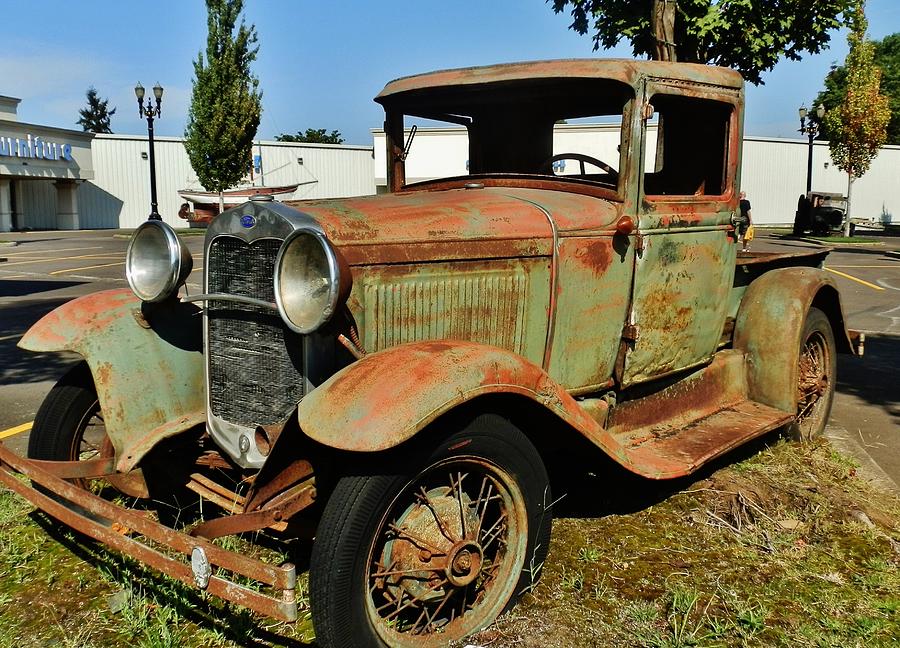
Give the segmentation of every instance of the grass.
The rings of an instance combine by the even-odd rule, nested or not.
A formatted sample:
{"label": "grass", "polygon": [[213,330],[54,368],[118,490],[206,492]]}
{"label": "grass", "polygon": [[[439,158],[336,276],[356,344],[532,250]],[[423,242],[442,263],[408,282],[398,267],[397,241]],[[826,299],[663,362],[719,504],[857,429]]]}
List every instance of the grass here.
{"label": "grass", "polygon": [[778,444],[742,462],[727,467],[669,497],[632,513],[590,519],[560,518],[555,521],[550,552],[541,581],[511,613],[466,642],[484,646],[535,648],[626,646],[665,648],[696,646],[896,646],[900,633],[900,503],[895,496],[876,491],[856,475],[856,465],[823,443],[816,445]]}
{"label": "grass", "polygon": [[[489,647],[553,648],[623,646],[670,648],[697,646],[815,646],[866,647],[893,646],[900,635],[900,506],[897,497],[875,490],[856,474],[856,465],[824,442],[813,445],[780,443],[693,482],[678,484],[680,490],[651,498],[625,513],[584,517],[565,512],[554,520],[553,538],[542,578],[511,612],[466,642]],[[60,532],[42,516],[10,494],[0,491],[0,646],[126,646],[136,648],[247,646],[304,646],[313,640],[308,614],[297,624],[276,623],[204,596],[88,542]],[[584,492],[586,499],[615,501],[627,489]]]}

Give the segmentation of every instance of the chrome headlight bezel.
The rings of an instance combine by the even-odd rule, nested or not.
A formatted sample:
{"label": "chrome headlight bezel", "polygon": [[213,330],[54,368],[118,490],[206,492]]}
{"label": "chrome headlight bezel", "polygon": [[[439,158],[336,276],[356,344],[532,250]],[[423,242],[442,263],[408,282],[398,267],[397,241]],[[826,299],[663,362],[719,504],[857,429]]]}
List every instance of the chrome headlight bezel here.
{"label": "chrome headlight bezel", "polygon": [[[276,258],[274,276],[274,294],[279,313],[286,326],[293,331],[303,335],[313,333],[329,321],[336,311],[341,298],[342,276],[341,264],[337,254],[325,235],[319,230],[309,227],[300,227],[287,236],[279,250]],[[302,237],[312,237],[320,247],[324,255],[328,276],[323,278],[328,280],[328,289],[324,308],[318,318],[303,322],[298,322],[291,318],[290,311],[291,305],[283,290],[283,284],[291,279],[290,271],[284,268],[285,260],[289,258],[292,247]]]}
{"label": "chrome headlight bezel", "polygon": [[[133,293],[144,302],[161,302],[176,293],[192,269],[192,258],[171,227],[162,221],[148,220],[140,225],[133,234],[127,248],[125,270],[126,278]],[[156,278],[161,286],[154,291],[147,290],[140,275],[141,268],[135,266],[139,259],[137,253],[141,244],[141,236],[154,227],[163,233],[164,253],[168,260],[168,268]]]}

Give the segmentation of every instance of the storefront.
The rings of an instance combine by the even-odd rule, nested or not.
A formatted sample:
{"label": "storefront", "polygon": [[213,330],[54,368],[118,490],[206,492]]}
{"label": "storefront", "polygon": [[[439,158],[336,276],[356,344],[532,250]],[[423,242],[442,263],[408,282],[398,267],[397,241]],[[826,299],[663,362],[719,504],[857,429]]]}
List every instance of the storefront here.
{"label": "storefront", "polygon": [[[15,229],[39,228],[80,229],[77,184],[94,178],[91,149],[92,133],[24,123],[17,121],[18,99],[0,95],[0,232]],[[48,186],[53,186],[54,192],[47,192]]]}

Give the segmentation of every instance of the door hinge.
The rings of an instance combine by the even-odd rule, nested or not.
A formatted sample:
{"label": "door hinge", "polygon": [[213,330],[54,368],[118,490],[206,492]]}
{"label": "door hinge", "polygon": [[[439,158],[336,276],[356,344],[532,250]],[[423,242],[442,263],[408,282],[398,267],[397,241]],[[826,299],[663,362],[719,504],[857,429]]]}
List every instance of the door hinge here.
{"label": "door hinge", "polygon": [[628,324],[623,328],[622,339],[631,342],[637,341],[639,334],[639,327],[634,324]]}
{"label": "door hinge", "polygon": [[652,118],[655,112],[654,106],[648,101],[643,103],[641,110],[641,118],[644,120],[648,120]]}

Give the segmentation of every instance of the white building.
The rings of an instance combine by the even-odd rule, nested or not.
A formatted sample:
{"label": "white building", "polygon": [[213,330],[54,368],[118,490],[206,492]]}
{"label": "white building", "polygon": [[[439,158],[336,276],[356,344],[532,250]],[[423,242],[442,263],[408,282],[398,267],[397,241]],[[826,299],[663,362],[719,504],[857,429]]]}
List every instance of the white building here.
{"label": "white building", "polygon": [[17,109],[20,99],[0,95],[0,231],[8,231],[14,226],[21,227],[23,210],[37,203],[48,228],[77,229],[84,226],[80,223],[78,208],[78,184],[94,178],[91,145],[94,134],[20,122],[17,118]]}
{"label": "white building", "polygon": [[[0,232],[15,229],[66,229],[133,228],[146,220],[150,212],[148,141],[146,136],[102,135],[22,123],[15,118],[19,99],[0,96]],[[254,182],[271,186],[299,184],[292,198],[330,198],[373,194],[375,190],[372,168],[373,148],[365,146],[301,144],[264,141],[254,145],[253,153],[258,170]],[[183,189],[202,189],[191,166],[181,138],[157,137],[155,143],[158,209],[164,220],[175,227],[185,227],[186,223],[177,216],[182,199],[177,192]]]}
{"label": "white building", "polygon": [[[137,227],[150,213],[148,142],[145,136],[101,135],[18,122],[17,116],[18,99],[0,96],[0,232],[12,229],[80,229]],[[373,129],[374,147],[362,146],[286,143],[266,141],[254,145],[254,157],[259,164],[254,183],[270,186],[298,184],[293,199],[359,196],[386,190],[385,138],[382,129]],[[798,197],[805,191],[808,144],[805,140],[745,137],[741,184],[752,204],[755,223],[787,226],[793,222]],[[465,174],[468,155],[466,131],[461,127],[423,128],[419,128],[407,161],[407,177],[412,181]],[[900,146],[884,147],[866,175],[854,183],[852,216],[884,222],[900,222]],[[186,225],[177,215],[182,200],[177,191],[201,188],[187,157],[182,138],[160,137],[155,140],[159,211],[165,221],[178,228]],[[555,127],[554,151],[582,151],[616,166],[619,130],[616,124],[560,124]],[[813,189],[846,194],[846,175],[831,162],[827,143],[817,142],[814,147]],[[577,163],[571,163],[562,173],[577,173]]]}
{"label": "white building", "polygon": [[[808,149],[808,140],[755,137],[744,137],[741,185],[751,203],[754,223],[770,225],[792,225],[799,196],[805,193]],[[406,162],[407,179],[411,182],[465,174],[468,155],[466,128],[455,127],[419,127]],[[852,217],[882,222],[900,222],[900,146],[885,146],[874,160],[868,172],[854,182]],[[619,126],[610,124],[557,124],[554,130],[554,151],[576,151],[590,155],[617,166],[618,158]],[[813,161],[813,190],[847,194],[847,176],[831,162],[827,142],[815,142]],[[386,191],[386,146],[383,129],[373,129],[375,182],[377,192]],[[578,173],[577,163],[571,162],[561,173]],[[649,149],[655,148],[655,125],[651,124]],[[652,157],[647,164],[652,167]]]}

